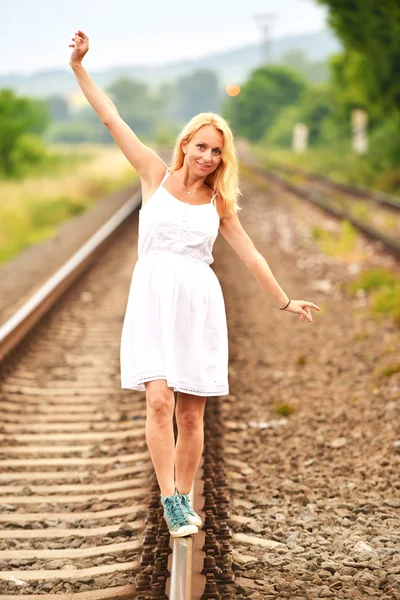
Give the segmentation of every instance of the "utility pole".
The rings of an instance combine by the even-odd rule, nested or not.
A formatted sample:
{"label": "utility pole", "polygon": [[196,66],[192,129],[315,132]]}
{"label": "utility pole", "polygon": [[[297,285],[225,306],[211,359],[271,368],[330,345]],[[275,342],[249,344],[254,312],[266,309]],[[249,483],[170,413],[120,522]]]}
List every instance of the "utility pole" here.
{"label": "utility pole", "polygon": [[260,27],[262,32],[262,64],[269,64],[272,62],[271,41],[271,28],[272,22],[277,19],[277,15],[274,13],[265,13],[261,14],[254,15],[256,22]]}

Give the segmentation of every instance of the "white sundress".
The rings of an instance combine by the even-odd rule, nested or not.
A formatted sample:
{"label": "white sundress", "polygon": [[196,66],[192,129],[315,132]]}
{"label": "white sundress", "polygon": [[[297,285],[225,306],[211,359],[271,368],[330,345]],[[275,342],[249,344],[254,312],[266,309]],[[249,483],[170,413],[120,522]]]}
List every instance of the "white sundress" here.
{"label": "white sundress", "polygon": [[163,378],[174,390],[200,396],[221,396],[229,393],[228,376],[228,335],[224,300],[219,280],[210,266],[213,261],[212,250],[218,234],[220,219],[214,202],[215,194],[209,204],[193,205],[179,200],[162,186],[170,173],[169,167],[159,187],[139,212],[138,260],[134,266],[122,331],[120,350],[121,388],[145,391],[144,382]]}

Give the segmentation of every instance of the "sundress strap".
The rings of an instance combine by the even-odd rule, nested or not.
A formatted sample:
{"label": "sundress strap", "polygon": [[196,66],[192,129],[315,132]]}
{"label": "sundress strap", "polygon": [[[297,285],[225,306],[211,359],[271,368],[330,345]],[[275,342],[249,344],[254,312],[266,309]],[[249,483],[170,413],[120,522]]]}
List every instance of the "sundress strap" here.
{"label": "sundress strap", "polygon": [[162,181],[160,185],[160,187],[162,187],[164,183],[168,176],[170,169],[168,166],[167,169]]}

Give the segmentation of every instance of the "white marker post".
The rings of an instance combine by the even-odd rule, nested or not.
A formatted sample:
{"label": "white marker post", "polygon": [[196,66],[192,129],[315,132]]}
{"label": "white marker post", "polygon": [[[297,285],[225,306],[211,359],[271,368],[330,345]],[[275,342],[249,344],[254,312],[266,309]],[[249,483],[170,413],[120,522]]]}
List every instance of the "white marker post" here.
{"label": "white marker post", "polygon": [[305,152],[308,146],[308,142],[309,128],[305,124],[301,123],[296,123],[293,128],[292,145],[292,149],[296,152]]}
{"label": "white marker post", "polygon": [[359,109],[354,109],[351,114],[352,136],[352,142],[353,150],[358,154],[362,155],[368,153],[368,144],[367,131],[368,117],[367,113],[363,110]]}

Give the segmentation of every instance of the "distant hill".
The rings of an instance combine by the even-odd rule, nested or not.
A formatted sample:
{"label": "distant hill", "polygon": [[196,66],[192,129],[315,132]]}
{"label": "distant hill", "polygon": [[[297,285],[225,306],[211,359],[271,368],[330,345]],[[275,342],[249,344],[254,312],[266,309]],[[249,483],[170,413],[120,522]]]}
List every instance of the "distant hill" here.
{"label": "distant hill", "polygon": [[[251,70],[260,65],[262,60],[262,46],[258,43],[254,43],[232,50],[213,54],[194,60],[180,61],[160,66],[115,66],[110,69],[99,71],[91,71],[91,75],[101,87],[105,87],[120,76],[127,76],[144,81],[153,87],[157,87],[162,83],[201,68],[213,69],[218,73],[223,87],[228,83],[241,83],[246,79]],[[9,75],[0,75],[0,88],[11,87],[18,93],[39,97],[46,97],[52,95],[59,95],[70,96],[79,90],[71,70],[67,67],[59,70],[45,70],[26,75],[13,74]],[[320,32],[281,38],[274,41],[271,46],[272,56],[272,62],[278,62],[287,52],[295,50],[302,51],[310,61],[323,61],[331,54],[340,50],[340,43],[330,30],[324,30]]]}

